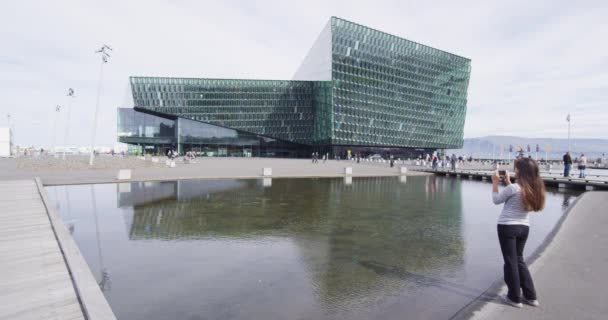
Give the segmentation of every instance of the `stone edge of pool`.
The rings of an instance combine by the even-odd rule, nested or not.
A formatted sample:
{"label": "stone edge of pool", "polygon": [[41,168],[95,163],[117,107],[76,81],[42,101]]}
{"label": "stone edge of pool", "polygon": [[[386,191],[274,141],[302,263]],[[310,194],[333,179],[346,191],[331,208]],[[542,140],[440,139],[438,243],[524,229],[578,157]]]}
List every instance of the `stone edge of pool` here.
{"label": "stone edge of pool", "polygon": [[[570,318],[584,315],[579,314],[582,301],[583,305],[586,300],[573,302],[578,307],[563,306],[555,307],[556,301],[563,297],[543,299],[543,297],[550,297],[555,294],[549,290],[543,290],[543,282],[536,283],[541,307],[536,308],[525,305],[523,309],[518,309],[505,305],[501,300],[500,296],[506,294],[507,290],[501,277],[492,283],[489,288],[468,304],[455,313],[450,319],[497,319],[519,317],[542,319],[549,319]],[[537,278],[537,272],[551,261],[559,258],[556,246],[560,246],[556,242],[570,241],[572,242],[583,241],[579,238],[575,240],[571,239],[573,224],[580,228],[580,219],[587,219],[578,217],[582,212],[593,213],[595,207],[608,207],[608,191],[587,191],[576,198],[541,244],[526,260],[535,279]],[[549,272],[552,281],[563,289],[571,287],[573,278]],[[599,281],[590,290],[600,295],[605,285]],[[602,314],[605,310],[598,310],[597,306],[588,306],[586,312],[593,314]],[[560,313],[560,309],[564,307],[572,312],[569,314]],[[569,260],[571,262],[583,260],[577,257]],[[563,228],[569,228],[568,234],[564,234]],[[597,247],[602,247],[601,243],[595,242]],[[596,253],[598,250],[590,249]],[[598,226],[601,231],[602,226]]]}
{"label": "stone edge of pool", "polygon": [[45,207],[58,244],[62,253],[80,303],[86,319],[91,320],[117,320],[110,306],[98,285],[90,269],[73,238],[69,233],[56,210],[49,199],[41,179],[37,177],[35,180],[40,196]]}
{"label": "stone edge of pool", "polygon": [[95,178],[89,179],[59,180],[52,178],[41,180],[44,186],[82,185],[89,184],[107,184],[120,183],[143,182],[177,181],[180,180],[211,180],[244,179],[261,179],[265,178],[278,179],[295,178],[293,179],[308,178],[312,179],[333,178],[343,178],[347,177],[358,178],[387,177],[394,177],[405,176],[409,177],[414,176],[431,176],[434,174],[425,172],[413,171],[408,171],[407,174],[392,173],[388,174],[355,174],[349,175],[341,174],[309,175],[280,175],[266,176],[256,175],[234,176],[171,176],[159,178],[138,178],[121,180],[113,179]]}

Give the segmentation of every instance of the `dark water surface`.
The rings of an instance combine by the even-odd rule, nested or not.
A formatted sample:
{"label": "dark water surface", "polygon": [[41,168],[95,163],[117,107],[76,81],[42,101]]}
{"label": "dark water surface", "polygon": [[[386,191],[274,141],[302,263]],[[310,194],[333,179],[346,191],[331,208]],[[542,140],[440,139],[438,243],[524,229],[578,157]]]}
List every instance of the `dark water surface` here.
{"label": "dark water surface", "polygon": [[[350,181],[341,178],[250,180],[198,180],[48,187],[49,196],[53,199],[118,319],[446,319],[484,291],[495,280],[502,276],[502,261],[496,234],[496,223],[501,207],[491,204],[491,183],[430,176],[417,177],[354,178]],[[555,225],[565,209],[578,193],[548,190],[546,210],[531,216],[531,233],[525,253],[530,255]]]}

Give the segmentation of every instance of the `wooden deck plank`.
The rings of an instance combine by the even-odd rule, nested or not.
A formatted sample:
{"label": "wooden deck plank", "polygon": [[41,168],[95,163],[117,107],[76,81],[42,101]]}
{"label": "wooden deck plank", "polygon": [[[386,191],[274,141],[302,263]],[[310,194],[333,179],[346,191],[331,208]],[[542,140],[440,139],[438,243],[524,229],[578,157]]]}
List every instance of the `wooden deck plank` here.
{"label": "wooden deck plank", "polygon": [[0,319],[84,319],[83,312],[73,286],[72,281],[43,203],[35,181],[2,181],[0,185],[0,241],[0,307]]}

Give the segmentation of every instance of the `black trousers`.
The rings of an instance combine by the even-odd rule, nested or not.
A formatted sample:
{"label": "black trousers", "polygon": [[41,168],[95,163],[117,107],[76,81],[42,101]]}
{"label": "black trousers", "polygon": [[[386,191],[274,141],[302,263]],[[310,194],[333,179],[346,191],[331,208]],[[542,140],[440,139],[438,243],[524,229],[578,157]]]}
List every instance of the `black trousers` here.
{"label": "black trousers", "polygon": [[525,225],[499,225],[497,227],[499,241],[504,261],[504,280],[508,288],[508,297],[515,302],[521,302],[521,295],[522,289],[524,298],[528,300],[537,300],[536,293],[531,275],[525,262],[523,256],[524,247],[529,233],[529,227]]}

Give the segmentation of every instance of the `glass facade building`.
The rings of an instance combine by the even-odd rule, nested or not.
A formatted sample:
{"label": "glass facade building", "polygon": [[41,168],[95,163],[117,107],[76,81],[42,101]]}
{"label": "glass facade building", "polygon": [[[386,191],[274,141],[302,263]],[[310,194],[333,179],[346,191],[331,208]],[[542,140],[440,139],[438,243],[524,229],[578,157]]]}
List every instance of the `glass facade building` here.
{"label": "glass facade building", "polygon": [[[130,87],[135,107],[140,110],[133,121],[145,121],[154,113],[173,116],[187,128],[217,126],[256,136],[292,144],[306,154],[316,150],[324,153],[345,154],[348,149],[353,152],[410,155],[437,149],[458,148],[462,146],[471,60],[338,18],[332,17],[323,30],[291,80],[256,80],[149,77],[130,77]],[[159,124],[147,129],[140,129],[136,124],[138,137],[149,135],[146,143],[166,144],[166,138],[162,135],[170,131],[170,123],[159,119]],[[177,135],[173,142],[180,151],[197,148],[202,150],[209,144],[208,140]],[[129,132],[126,128],[133,125],[126,118],[119,122],[119,133]],[[122,135],[118,140],[133,144],[133,139]],[[186,125],[188,119],[194,122]]]}
{"label": "glass facade building", "polygon": [[142,147],[142,152],[160,154],[164,154],[170,149],[175,150],[180,154],[191,151],[204,156],[253,157],[305,157],[309,155],[310,149],[307,145],[290,142],[270,137],[175,116],[138,108],[118,108],[118,133],[119,141]]}

